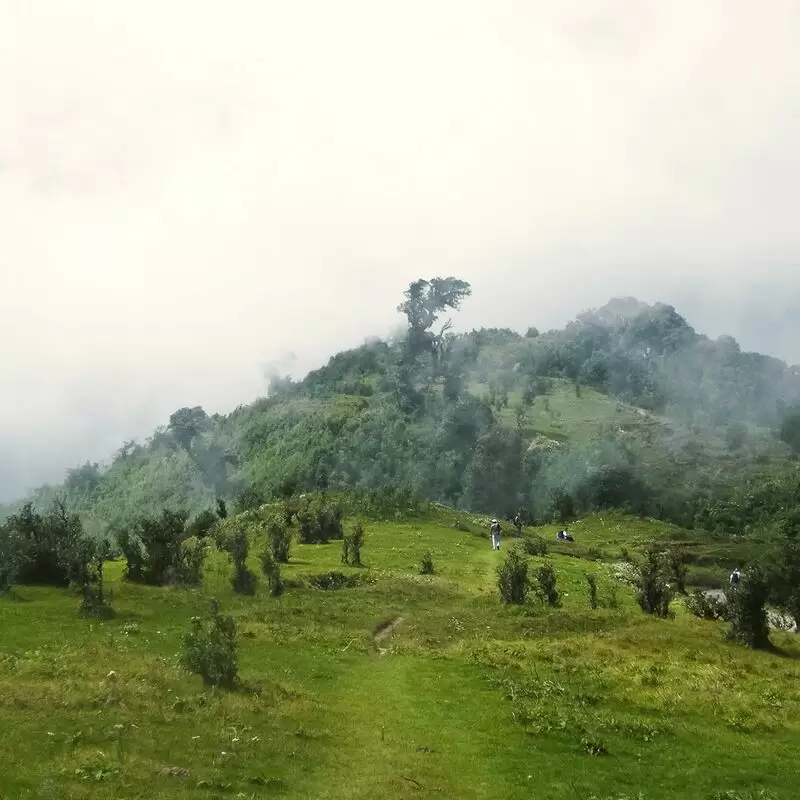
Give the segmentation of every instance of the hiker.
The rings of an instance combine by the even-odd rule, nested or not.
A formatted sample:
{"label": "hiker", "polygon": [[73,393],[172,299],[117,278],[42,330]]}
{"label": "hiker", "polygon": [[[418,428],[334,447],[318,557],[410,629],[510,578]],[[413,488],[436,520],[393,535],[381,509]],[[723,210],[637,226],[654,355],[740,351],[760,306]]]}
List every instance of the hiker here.
{"label": "hiker", "polygon": [[514,518],[513,523],[516,529],[516,536],[519,538],[522,534],[522,521],[520,513],[517,513]]}
{"label": "hiker", "polygon": [[729,581],[730,585],[732,588],[738,585],[740,581],[740,577],[741,577],[739,568],[735,568],[733,572],[731,573]]}
{"label": "hiker", "polygon": [[492,541],[492,550],[500,550],[500,540],[501,528],[499,523],[496,519],[492,519],[490,528],[490,532]]}

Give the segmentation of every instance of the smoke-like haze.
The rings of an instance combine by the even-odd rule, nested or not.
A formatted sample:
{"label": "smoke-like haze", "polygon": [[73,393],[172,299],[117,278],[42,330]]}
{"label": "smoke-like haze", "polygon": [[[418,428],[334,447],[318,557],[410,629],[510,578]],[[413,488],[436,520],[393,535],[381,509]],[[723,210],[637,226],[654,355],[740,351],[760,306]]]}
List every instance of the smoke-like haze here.
{"label": "smoke-like haze", "polygon": [[621,294],[674,303],[701,332],[736,334],[745,346],[798,362],[800,163],[800,3],[789,0],[575,0],[553,4],[534,0],[441,0],[437,2],[214,0],[37,0],[0,6],[0,498],[60,474],[80,459],[105,457],[125,439],[147,433],[182,404],[224,411],[265,391],[265,376],[283,362],[296,374],[396,323],[394,309],[406,284],[421,275],[456,274],[474,285],[459,325],[560,326],[577,312]]}

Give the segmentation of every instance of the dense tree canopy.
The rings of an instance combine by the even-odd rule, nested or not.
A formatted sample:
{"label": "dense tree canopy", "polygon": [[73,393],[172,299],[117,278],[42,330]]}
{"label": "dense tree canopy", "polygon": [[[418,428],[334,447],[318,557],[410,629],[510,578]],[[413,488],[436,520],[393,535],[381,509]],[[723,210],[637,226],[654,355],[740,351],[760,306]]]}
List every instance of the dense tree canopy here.
{"label": "dense tree canopy", "polygon": [[584,314],[561,330],[541,332],[531,326],[525,337],[509,329],[484,329],[458,334],[433,328],[444,310],[457,308],[471,290],[466,282],[451,277],[412,282],[399,308],[408,318],[407,337],[397,344],[376,340],[338,354],[298,383],[284,378],[268,397],[223,416],[210,417],[199,407],[179,409],[145,444],[125,443],[107,467],[87,463],[68,472],[63,487],[42,487],[31,499],[41,506],[62,491],[72,507],[84,512],[86,528],[95,534],[168,509],[201,512],[224,498],[237,507],[296,492],[350,488],[374,491],[405,491],[465,508],[510,516],[522,508],[530,519],[554,519],[612,506],[721,531],[740,532],[775,522],[790,504],[800,505],[794,450],[800,450],[800,378],[780,361],[743,351],[727,336],[714,341],[697,334],[671,306],[648,306],[626,297]]}

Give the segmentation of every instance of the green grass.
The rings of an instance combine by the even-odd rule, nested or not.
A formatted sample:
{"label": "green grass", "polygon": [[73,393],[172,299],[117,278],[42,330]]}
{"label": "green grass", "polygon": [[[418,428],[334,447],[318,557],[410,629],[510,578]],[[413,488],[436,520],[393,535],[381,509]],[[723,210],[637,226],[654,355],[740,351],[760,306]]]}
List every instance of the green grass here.
{"label": "green grass", "polygon": [[[492,552],[481,520],[458,515],[470,532],[453,529],[454,513],[442,510],[429,519],[368,525],[363,570],[341,567],[340,544],[293,546],[286,594],[270,599],[262,585],[254,598],[233,595],[229,582],[231,567],[220,553],[211,555],[201,589],[145,588],[121,581],[122,563],[107,566],[117,618],[94,623],[76,616],[77,598],[65,591],[22,587],[0,602],[0,796],[11,798],[419,798],[423,797],[516,798],[711,798],[726,790],[749,796],[794,797],[794,771],[800,755],[800,647],[790,634],[774,633],[777,652],[756,653],[724,643],[724,626],[695,620],[676,602],[674,618],[654,621],[640,614],[629,591],[619,585],[615,609],[610,564],[625,545],[633,555],[651,537],[691,542],[687,534],[660,523],[607,513],[574,525],[575,544],[600,560],[567,556],[569,545],[554,546],[555,525],[539,531],[554,548],[549,557],[558,575],[563,607],[545,610],[533,597],[525,607],[505,608],[496,597],[495,570],[512,541],[506,536],[501,553]],[[235,692],[210,691],[180,667],[181,639],[193,614],[203,613],[212,594],[238,619],[242,689]],[[332,569],[363,576],[358,587],[328,592],[311,588],[307,578]],[[589,610],[584,572],[597,573],[601,608]],[[722,543],[709,538],[694,545],[697,554],[725,559]],[[437,574],[417,574],[423,551],[431,550]],[[375,630],[394,620],[391,634],[376,642]]]}

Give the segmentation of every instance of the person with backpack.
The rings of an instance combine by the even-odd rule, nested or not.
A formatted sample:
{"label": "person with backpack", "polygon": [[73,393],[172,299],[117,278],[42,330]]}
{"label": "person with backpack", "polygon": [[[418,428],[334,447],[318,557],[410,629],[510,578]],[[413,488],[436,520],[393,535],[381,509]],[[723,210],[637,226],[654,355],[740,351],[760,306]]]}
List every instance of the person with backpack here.
{"label": "person with backpack", "polygon": [[731,588],[735,588],[739,583],[741,577],[739,568],[735,568],[733,572],[732,572],[730,576],[729,583]]}
{"label": "person with backpack", "polygon": [[517,513],[513,521],[516,530],[516,534],[517,538],[521,537],[522,533],[522,521],[520,513]]}
{"label": "person with backpack", "polygon": [[492,543],[492,550],[500,550],[500,543],[501,527],[497,519],[492,519],[490,527],[490,532]]}

